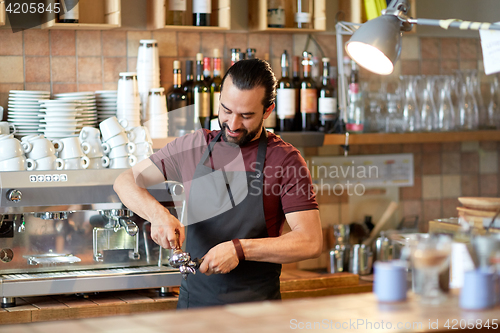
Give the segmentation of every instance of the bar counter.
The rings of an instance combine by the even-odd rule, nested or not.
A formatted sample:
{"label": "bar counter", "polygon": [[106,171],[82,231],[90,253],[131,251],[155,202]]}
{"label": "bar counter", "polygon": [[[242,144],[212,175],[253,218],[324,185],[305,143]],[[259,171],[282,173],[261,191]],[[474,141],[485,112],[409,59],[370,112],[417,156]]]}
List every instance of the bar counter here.
{"label": "bar counter", "polygon": [[[433,332],[459,330],[472,323],[485,331],[497,331],[492,327],[499,324],[500,307],[482,311],[463,311],[458,306],[458,295],[451,295],[445,303],[438,306],[421,305],[411,293],[406,302],[382,304],[378,302],[372,292],[359,294],[267,302],[260,302],[201,309],[132,314],[112,317],[0,326],[0,332],[14,332],[18,333],[31,332],[44,333],[69,332],[73,333],[90,332],[96,333],[107,332],[139,332],[143,333],[176,332],[196,332],[213,333],[236,332],[262,333],[269,332],[275,333],[295,331],[308,331],[312,330],[350,332]],[[490,329],[483,327],[489,318]]]}

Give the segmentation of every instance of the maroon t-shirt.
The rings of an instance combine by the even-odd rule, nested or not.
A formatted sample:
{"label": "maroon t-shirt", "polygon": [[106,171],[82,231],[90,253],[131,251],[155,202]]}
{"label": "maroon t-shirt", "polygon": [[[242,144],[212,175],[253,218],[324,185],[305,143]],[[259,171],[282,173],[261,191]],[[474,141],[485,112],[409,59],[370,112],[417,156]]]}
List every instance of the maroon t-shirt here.
{"label": "maroon t-shirt", "polygon": [[[285,214],[305,210],[318,209],[310,174],[306,163],[297,149],[272,133],[268,132],[268,139],[266,157],[264,165],[264,182],[263,189],[264,211],[268,233],[270,237],[277,237],[281,234],[285,219]],[[171,142],[149,157],[152,161],[162,172],[167,180],[182,182],[185,186],[186,198],[189,198],[190,189],[189,185],[193,179],[196,167],[209,143],[220,131],[199,130],[194,133],[183,136]],[[255,140],[239,148],[221,141],[215,145],[210,158],[204,164],[216,170],[222,169],[233,171],[255,171],[259,140]],[[236,161],[243,160],[239,166]]]}

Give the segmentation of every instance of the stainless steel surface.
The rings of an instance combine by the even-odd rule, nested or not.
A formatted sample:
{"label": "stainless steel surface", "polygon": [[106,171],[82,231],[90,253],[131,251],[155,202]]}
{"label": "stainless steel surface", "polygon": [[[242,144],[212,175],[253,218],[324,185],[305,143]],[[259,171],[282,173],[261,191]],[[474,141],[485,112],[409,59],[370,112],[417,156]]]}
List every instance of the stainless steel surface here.
{"label": "stainless steel surface", "polygon": [[367,275],[371,273],[372,266],[373,260],[373,255],[368,245],[362,244],[356,244],[352,245],[350,253],[349,271],[355,274],[363,275]]}
{"label": "stainless steel surface", "polygon": [[381,236],[376,239],[375,244],[375,257],[374,259],[378,261],[388,261],[392,259],[393,259],[392,252],[393,247],[389,238],[385,236],[386,235],[382,232],[381,231]]}
{"label": "stainless steel surface", "polygon": [[13,189],[8,192],[7,195],[8,200],[13,202],[17,202],[21,201],[22,197],[22,193],[18,190]]}
{"label": "stainless steel surface", "polygon": [[337,244],[334,249],[330,251],[328,270],[329,273],[333,273],[348,272],[348,264],[349,248],[344,245]]}

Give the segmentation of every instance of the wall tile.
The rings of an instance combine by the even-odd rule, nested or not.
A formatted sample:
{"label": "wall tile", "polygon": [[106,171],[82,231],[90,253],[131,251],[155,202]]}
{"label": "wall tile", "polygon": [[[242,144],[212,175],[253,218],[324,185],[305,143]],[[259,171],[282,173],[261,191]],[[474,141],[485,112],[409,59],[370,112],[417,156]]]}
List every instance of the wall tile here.
{"label": "wall tile", "polygon": [[422,210],[422,201],[420,200],[413,200],[409,201],[405,201],[401,202],[402,207],[403,217],[414,215],[415,215],[419,216],[419,220],[421,220],[423,216],[422,215],[423,211]]}
{"label": "wall tile", "polygon": [[72,92],[76,92],[78,90],[77,88],[77,84],[59,83],[53,83],[52,87],[53,89],[53,94],[62,93]]}
{"label": "wall tile", "polygon": [[37,56],[48,56],[50,52],[49,47],[49,30],[28,29],[23,32],[24,40],[24,51],[25,55],[30,56],[30,55]]}
{"label": "wall tile", "polygon": [[441,150],[441,144],[437,143],[425,143],[423,144],[422,145],[422,152],[426,153],[431,152],[440,152]]}
{"label": "wall tile", "polygon": [[[214,48],[219,50],[220,57],[224,58],[225,56],[224,52],[226,51],[225,48],[225,34],[221,33],[201,33],[201,45],[202,49],[201,51],[204,55],[212,58],[214,53]],[[167,56],[176,56],[174,55],[164,55]]]}
{"label": "wall tile", "polygon": [[461,177],[461,188],[462,196],[469,196],[473,197],[479,195],[479,176],[477,175],[466,175],[462,174]]}
{"label": "wall tile", "polygon": [[360,148],[360,154],[365,155],[380,154],[381,152],[381,146],[379,145],[375,145],[368,144],[364,145],[361,145]]}
{"label": "wall tile", "polygon": [[200,33],[186,32],[178,32],[178,56],[183,57],[195,57],[197,53],[201,52],[201,44]]}
{"label": "wall tile", "polygon": [[[307,41],[307,35],[305,34],[293,34],[293,50],[288,50],[287,48],[287,52],[294,56],[298,56],[302,57],[302,54]],[[314,44],[309,46],[309,47],[313,46],[312,47],[309,51],[314,54],[315,51],[319,52]],[[282,50],[281,50],[280,54],[284,51]],[[278,50],[275,51],[278,52]]]}
{"label": "wall tile", "polygon": [[424,230],[428,230],[428,222],[432,220],[442,218],[442,205],[441,200],[425,200],[423,204],[423,219],[421,222]]}
{"label": "wall tile", "polygon": [[[3,116],[3,120],[7,121],[6,120],[7,118],[7,111],[9,92],[11,90],[23,90],[24,88],[24,84],[22,83],[0,83],[0,104],[4,109]],[[1,61],[0,63],[0,78],[1,76]],[[1,56],[0,59],[2,58]]]}
{"label": "wall tile", "polygon": [[12,33],[12,30],[8,29],[4,29],[0,31],[0,56],[6,55],[13,56],[17,55],[22,56],[23,54],[23,33]]}
{"label": "wall tile", "polygon": [[427,153],[423,153],[422,158],[422,173],[425,175],[441,174],[441,153],[437,152],[431,152]]}
{"label": "wall tile", "polygon": [[159,52],[159,56],[177,56],[177,50],[178,46],[177,41],[177,33],[174,31],[153,31],[153,39],[158,41]]}
{"label": "wall tile", "polygon": [[442,160],[442,173],[445,174],[456,174],[460,173],[461,161],[461,153],[457,152],[446,152],[441,154]]}
{"label": "wall tile", "polygon": [[482,141],[481,143],[480,141],[480,146],[481,150],[486,151],[496,151],[498,147],[497,142],[495,141]]}
{"label": "wall tile", "polygon": [[422,179],[423,180],[422,185],[422,195],[423,199],[440,199],[442,196],[442,188],[441,190],[442,182],[442,176],[423,176]]}
{"label": "wall tile", "polygon": [[52,74],[51,81],[54,82],[76,82],[76,57],[52,57],[51,64],[51,70]]}
{"label": "wall tile", "polygon": [[81,83],[79,84],[78,85],[78,91],[81,92],[86,91],[90,91],[103,90],[103,84],[101,83]]}
{"label": "wall tile", "polygon": [[490,152],[480,152],[479,155],[479,170],[480,174],[496,174],[499,172],[498,159],[498,154],[495,150]]}
{"label": "wall tile", "polygon": [[320,212],[320,216],[322,227],[326,227],[330,225],[339,224],[340,222],[340,205],[338,204],[321,204],[319,212]]}
{"label": "wall tile", "polygon": [[284,49],[285,50],[289,50],[289,52],[292,52],[293,48],[293,36],[290,34],[274,34],[272,35],[271,36],[271,56],[274,57],[280,57]]}
{"label": "wall tile", "polygon": [[151,39],[152,37],[152,32],[150,31],[128,31],[127,34],[127,56],[130,57],[137,57],[138,53],[139,44],[141,39]]}
{"label": "wall tile", "polygon": [[337,55],[336,38],[332,35],[316,35],[315,38],[325,54],[325,56],[330,58],[331,64],[337,66],[337,61],[336,63]]}
{"label": "wall tile", "polygon": [[117,82],[105,82],[103,86],[103,89],[106,90],[117,90]]}
{"label": "wall tile", "polygon": [[425,38],[421,38],[420,42],[421,46],[421,59],[439,59],[440,57],[440,39],[431,37],[432,38],[428,38],[424,37]]}
{"label": "wall tile", "polygon": [[[128,57],[127,60],[127,71],[132,72],[136,72],[137,68],[137,57]],[[183,74],[184,72],[184,68],[182,68],[183,70]],[[161,69],[160,70],[161,72]]]}
{"label": "wall tile", "polygon": [[457,198],[448,198],[442,200],[442,217],[445,218],[453,217],[457,217],[458,215],[457,207],[461,205],[458,200]]}
{"label": "wall tile", "polygon": [[461,194],[461,179],[459,174],[455,174],[457,175],[443,175],[442,178],[442,197],[445,198],[457,198],[462,195]]}
{"label": "wall tile", "polygon": [[260,58],[265,59],[266,53],[270,58],[270,38],[271,38],[270,34],[249,33],[248,38],[248,47],[251,48],[255,48],[257,51],[257,57]]}
{"label": "wall tile", "polygon": [[51,87],[50,83],[26,83],[25,86],[25,90],[46,91],[51,91]]}
{"label": "wall tile", "polygon": [[401,60],[401,70],[403,75],[416,75],[420,74],[420,61],[418,60]]}
{"label": "wall tile", "polygon": [[0,83],[24,83],[24,71],[23,56],[0,56]]}
{"label": "wall tile", "polygon": [[414,176],[414,186],[410,187],[401,187],[399,188],[400,198],[402,200],[420,200],[422,197],[422,178],[418,176]]}
{"label": "wall tile", "polygon": [[422,152],[422,145],[420,144],[403,144],[403,153],[417,153]]}
{"label": "wall tile", "polygon": [[404,36],[402,40],[401,60],[415,60],[419,59],[420,51],[420,40],[421,39],[416,36]]}
{"label": "wall tile", "polygon": [[123,57],[127,56],[127,33],[124,31],[102,31],[103,55],[106,56],[116,56]]}
{"label": "wall tile", "polygon": [[101,31],[85,31],[80,30],[76,32],[77,56],[98,56],[102,55]]}
{"label": "wall tile", "polygon": [[[231,53],[230,50],[232,48],[239,48],[241,53],[242,52],[246,52],[246,50],[248,46],[248,34],[242,33],[226,33],[225,36],[225,45],[227,58],[230,58]],[[259,50],[256,51],[259,52]]]}
{"label": "wall tile", "polygon": [[479,154],[476,152],[465,152],[461,154],[461,170],[462,174],[472,173],[476,175],[479,171]]}
{"label": "wall tile", "polygon": [[160,57],[160,66],[161,70],[160,75],[160,81],[163,82],[173,82],[173,61],[177,59],[173,57]]}
{"label": "wall tile", "polygon": [[461,151],[464,152],[477,152],[479,149],[479,142],[477,141],[468,141],[466,142],[462,142],[461,145]]}
{"label": "wall tile", "polygon": [[420,175],[422,175],[422,162],[423,160],[422,153],[413,153],[414,167],[414,172],[415,176]]}
{"label": "wall tile", "polygon": [[49,57],[25,57],[26,69],[26,82],[50,82],[50,64]]}
{"label": "wall tile", "polygon": [[460,60],[460,62],[459,66],[460,70],[478,69],[478,64],[477,60]]}
{"label": "wall tile", "polygon": [[380,153],[383,154],[397,154],[402,153],[403,148],[402,144],[387,144],[385,145],[381,145],[380,149]]}
{"label": "wall tile", "polygon": [[76,31],[68,30],[50,30],[50,38],[51,56],[74,56],[76,53]]}
{"label": "wall tile", "polygon": [[454,60],[458,60],[459,56],[459,39],[457,38],[442,38],[441,41],[441,59]]}
{"label": "wall tile", "polygon": [[349,224],[352,222],[351,219],[349,211],[349,204],[347,203],[344,203],[340,204],[340,223],[343,224]]}
{"label": "wall tile", "polygon": [[426,75],[436,75],[440,74],[440,64],[438,60],[422,60],[421,63],[421,74]]}
{"label": "wall tile", "polygon": [[453,75],[459,68],[459,62],[454,60],[448,60],[444,61],[445,60],[441,61],[441,74],[446,75]]}
{"label": "wall tile", "polygon": [[127,58],[123,57],[104,57],[104,82],[117,82],[119,77],[119,72],[127,72]]}
{"label": "wall tile", "polygon": [[492,196],[496,197],[498,194],[498,175],[496,174],[491,174],[486,175],[480,175],[479,177],[480,183],[479,188],[480,186],[480,196]]}
{"label": "wall tile", "polygon": [[461,151],[461,143],[459,142],[450,142],[448,143],[443,143],[442,142],[441,151],[446,152],[457,152]]}
{"label": "wall tile", "polygon": [[460,59],[463,60],[476,60],[478,56],[478,39],[476,38],[460,38],[459,45]]}
{"label": "wall tile", "polygon": [[[78,82],[83,83],[91,83],[102,82],[102,57],[78,57]],[[82,89],[78,91],[83,91]]]}

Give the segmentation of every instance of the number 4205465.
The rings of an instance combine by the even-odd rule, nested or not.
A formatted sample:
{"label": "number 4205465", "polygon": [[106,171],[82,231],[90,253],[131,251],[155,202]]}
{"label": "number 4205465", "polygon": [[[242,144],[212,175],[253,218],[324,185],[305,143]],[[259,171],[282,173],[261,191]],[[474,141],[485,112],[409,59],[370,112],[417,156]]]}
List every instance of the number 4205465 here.
{"label": "number 4205465", "polygon": [[56,13],[60,13],[61,9],[60,7],[60,3],[48,3],[46,7],[44,3],[32,2],[34,3],[14,3],[10,2],[7,7],[6,10],[7,13],[16,14],[28,14],[28,13],[32,14],[39,13],[41,14],[47,12],[52,13],[52,12]]}

